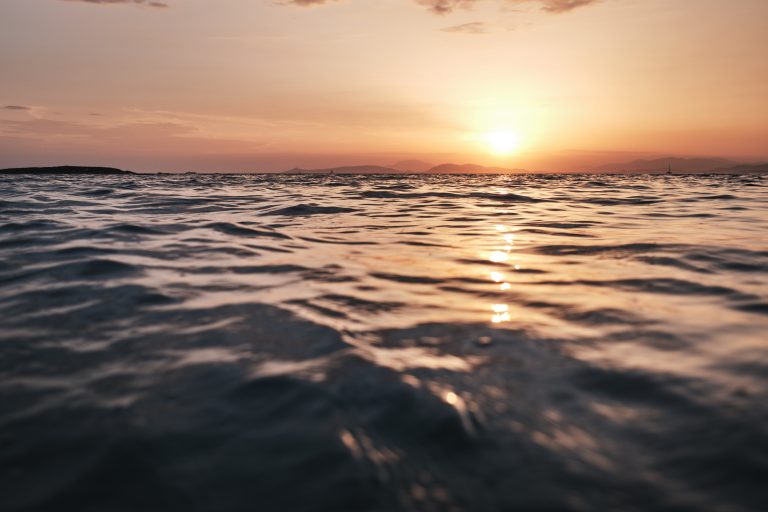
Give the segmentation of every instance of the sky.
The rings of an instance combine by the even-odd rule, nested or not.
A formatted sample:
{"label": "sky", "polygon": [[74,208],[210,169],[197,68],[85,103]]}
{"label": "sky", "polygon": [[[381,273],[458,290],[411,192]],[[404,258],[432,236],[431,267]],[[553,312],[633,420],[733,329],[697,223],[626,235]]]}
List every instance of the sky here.
{"label": "sky", "polygon": [[747,162],[768,161],[768,0],[39,0],[1,0],[0,17],[0,167],[67,164],[115,166],[138,171],[267,171],[358,164],[389,165],[401,160],[419,159],[430,163],[467,162],[533,170],[576,170],[584,166],[663,156],[718,156]]}

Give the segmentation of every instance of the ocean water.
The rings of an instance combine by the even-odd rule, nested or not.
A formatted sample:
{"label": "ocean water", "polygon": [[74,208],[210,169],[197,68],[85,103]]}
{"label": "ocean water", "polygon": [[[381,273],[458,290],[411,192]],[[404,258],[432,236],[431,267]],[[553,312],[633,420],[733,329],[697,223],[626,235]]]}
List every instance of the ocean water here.
{"label": "ocean water", "polygon": [[757,176],[365,176],[166,175],[162,176],[0,177],[0,509],[4,511],[652,511],[766,511],[768,501],[768,178]]}

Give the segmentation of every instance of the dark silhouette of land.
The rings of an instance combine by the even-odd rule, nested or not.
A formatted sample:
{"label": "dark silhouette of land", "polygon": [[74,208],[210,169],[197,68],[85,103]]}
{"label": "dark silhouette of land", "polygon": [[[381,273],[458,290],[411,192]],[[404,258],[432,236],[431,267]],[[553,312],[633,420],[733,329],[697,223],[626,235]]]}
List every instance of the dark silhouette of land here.
{"label": "dark silhouette of land", "polygon": [[[725,174],[768,173],[768,164],[747,164],[722,158],[691,158],[668,157],[649,160],[636,160],[631,162],[599,165],[585,168],[564,170],[554,169],[548,172],[560,173],[621,174],[671,173],[676,174]],[[417,173],[434,174],[498,174],[541,173],[541,171],[530,171],[525,169],[488,166],[469,163],[460,164],[448,163],[433,166],[423,161],[411,160],[399,162],[391,166],[367,165],[346,166],[317,169],[302,169],[296,168],[284,172],[291,174],[413,174]]]}
{"label": "dark silhouette of land", "polygon": [[685,173],[703,173],[721,171],[739,166],[743,163],[721,158],[691,158],[667,157],[655,159],[642,159],[629,162],[599,165],[583,169],[588,172],[605,173],[641,173],[666,172],[671,168],[672,172]]}
{"label": "dark silhouette of land", "polygon": [[[370,175],[441,174],[506,174],[549,173],[562,174],[575,173],[600,174],[768,174],[768,163],[748,164],[717,158],[661,158],[654,160],[638,160],[622,164],[611,164],[573,170],[530,171],[525,169],[486,166],[468,163],[462,164],[446,163],[419,170],[411,167],[423,168],[430,164],[416,160],[399,162],[393,166],[367,165],[357,165],[315,169],[294,168],[279,174],[314,174],[337,175],[347,174]],[[138,173],[110,167],[78,166],[31,167],[0,169],[0,175],[104,175],[163,174],[167,173]],[[244,174],[240,172],[226,172],[213,174]]]}
{"label": "dark silhouette of land", "polygon": [[36,167],[16,168],[0,169],[0,174],[11,174],[18,175],[22,174],[47,175],[106,175],[129,174],[135,174],[134,172],[108,167],[67,166],[55,166],[53,167]]}
{"label": "dark silhouette of land", "polygon": [[[520,169],[497,167],[491,167],[474,164],[459,164],[447,163],[430,167],[425,170],[410,167],[407,161],[398,163],[391,167],[372,165],[345,166],[319,169],[305,169],[295,168],[284,172],[288,174],[409,174],[414,173],[437,174],[484,174],[527,173],[526,169]],[[413,164],[425,164],[424,162],[412,161]],[[414,165],[414,167],[421,167],[421,165]]]}
{"label": "dark silhouette of land", "polygon": [[355,166],[345,166],[329,168],[313,169],[306,169],[296,168],[283,172],[286,174],[400,174],[407,173],[407,171],[402,171],[388,167],[376,165],[359,165]]}
{"label": "dark silhouette of land", "polygon": [[468,163],[462,164],[447,163],[435,166],[429,169],[428,173],[439,174],[481,174],[485,173],[492,174],[519,173],[525,173],[530,172],[524,169],[514,168],[492,167]]}
{"label": "dark silhouette of land", "polygon": [[764,163],[760,164],[755,164],[751,165],[747,164],[741,165],[737,165],[732,167],[716,169],[711,172],[715,173],[736,174],[740,174],[759,173],[761,174],[768,173],[768,163]]}
{"label": "dark silhouette of land", "polygon": [[406,160],[400,161],[390,166],[388,166],[396,170],[407,172],[427,172],[434,167],[434,164],[425,161],[413,159]]}

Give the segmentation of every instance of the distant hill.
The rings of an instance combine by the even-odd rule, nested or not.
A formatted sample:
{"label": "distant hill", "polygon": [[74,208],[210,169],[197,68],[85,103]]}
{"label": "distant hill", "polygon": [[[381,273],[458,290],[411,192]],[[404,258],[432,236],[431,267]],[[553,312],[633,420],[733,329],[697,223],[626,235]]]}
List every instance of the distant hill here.
{"label": "distant hill", "polygon": [[716,169],[712,171],[713,173],[736,174],[742,174],[755,173],[759,174],[768,173],[768,163],[764,163],[762,164],[755,164],[751,165],[747,164],[739,165],[731,167]]}
{"label": "distant hill", "polygon": [[395,163],[396,168],[374,165],[347,166],[319,169],[306,169],[296,168],[283,172],[287,174],[404,174],[418,172],[422,173],[439,174],[484,173],[492,174],[497,173],[511,173],[528,172],[522,169],[513,169],[497,167],[490,167],[473,164],[443,164],[431,167],[429,163],[414,160]]}
{"label": "distant hill", "polygon": [[523,173],[528,171],[522,169],[513,169],[498,167],[491,167],[474,164],[460,164],[446,163],[431,168],[426,172],[437,174],[451,174],[474,173],[487,173],[491,174],[498,173]]}
{"label": "distant hill", "polygon": [[75,175],[79,174],[94,175],[105,175],[128,174],[135,174],[129,171],[125,171],[116,168],[104,167],[64,166],[57,166],[53,167],[36,167],[18,168],[0,169],[0,174],[12,174],[16,175],[23,174],[34,174]]}
{"label": "distant hill", "polygon": [[346,166],[321,169],[304,169],[296,168],[283,172],[289,174],[402,174],[402,171],[388,167],[373,165],[360,165],[358,166]]}
{"label": "distant hill", "polygon": [[426,172],[430,170],[433,166],[433,164],[419,160],[404,160],[397,163],[391,166],[391,168],[399,171],[408,172]]}
{"label": "distant hill", "polygon": [[684,158],[671,157],[648,160],[646,159],[635,160],[630,162],[609,164],[592,167],[584,169],[591,172],[621,173],[622,172],[665,172],[671,168],[672,172],[683,173],[696,173],[713,171],[717,169],[731,168],[742,164],[738,162],[720,158]]}

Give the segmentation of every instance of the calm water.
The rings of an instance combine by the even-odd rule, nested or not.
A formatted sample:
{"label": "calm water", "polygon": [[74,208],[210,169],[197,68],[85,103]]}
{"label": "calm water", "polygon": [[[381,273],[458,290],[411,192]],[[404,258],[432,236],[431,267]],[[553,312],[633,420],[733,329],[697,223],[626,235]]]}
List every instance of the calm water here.
{"label": "calm water", "polygon": [[0,177],[0,509],[7,511],[529,511],[768,511],[768,177],[602,176],[453,176],[401,177],[309,176],[107,176],[103,177]]}

